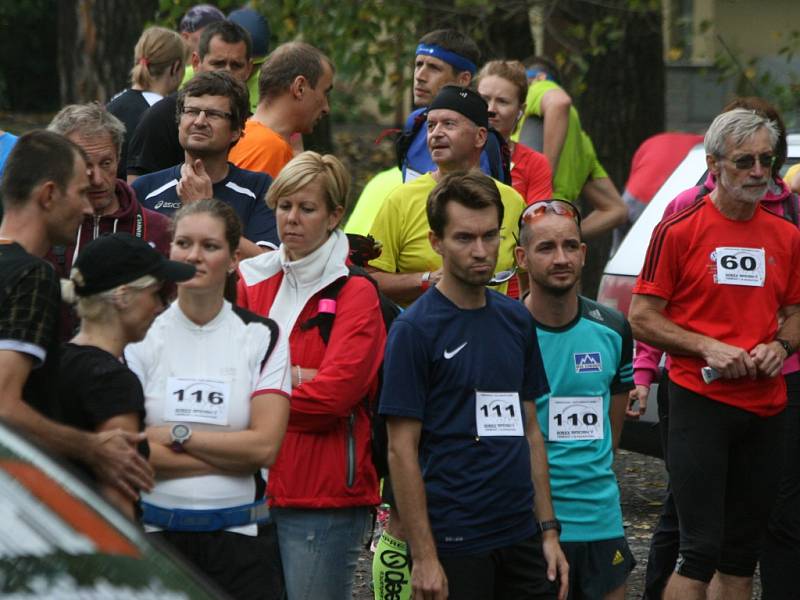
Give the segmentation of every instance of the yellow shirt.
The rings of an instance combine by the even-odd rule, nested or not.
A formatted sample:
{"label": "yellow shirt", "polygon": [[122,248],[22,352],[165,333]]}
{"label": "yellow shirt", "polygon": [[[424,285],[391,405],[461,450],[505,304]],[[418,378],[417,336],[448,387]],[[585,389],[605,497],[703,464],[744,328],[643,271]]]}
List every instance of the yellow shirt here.
{"label": "yellow shirt", "polygon": [[[427,173],[394,189],[382,205],[372,224],[370,234],[383,245],[381,256],[368,264],[387,273],[412,273],[438,270],[442,265],[441,256],[434,252],[428,240],[429,225],[426,210],[428,196],[436,184],[431,174]],[[526,205],[521,195],[512,188],[495,180],[504,206],[504,216],[501,228],[501,240],[495,272],[511,269],[515,262],[514,254],[519,218]],[[507,291],[507,283],[494,288],[503,293]]]}

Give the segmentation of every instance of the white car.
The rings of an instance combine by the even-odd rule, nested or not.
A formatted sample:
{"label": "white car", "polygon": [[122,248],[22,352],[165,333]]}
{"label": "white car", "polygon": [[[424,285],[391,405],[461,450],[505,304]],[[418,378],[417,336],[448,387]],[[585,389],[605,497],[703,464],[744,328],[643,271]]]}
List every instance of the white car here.
{"label": "white car", "polygon": [[[707,175],[705,151],[701,143],[692,148],[654,196],[638,219],[631,227],[616,252],[606,264],[598,293],[598,301],[621,311],[627,316],[631,299],[633,285],[642,267],[649,242],[655,226],[660,222],[666,206],[680,193],[704,182]],[[661,452],[657,426],[658,421],[656,396],[657,384],[651,387],[646,414],[638,421],[626,420],[621,444],[624,448],[659,456]],[[800,134],[787,135],[788,157],[783,172],[800,160]]]}

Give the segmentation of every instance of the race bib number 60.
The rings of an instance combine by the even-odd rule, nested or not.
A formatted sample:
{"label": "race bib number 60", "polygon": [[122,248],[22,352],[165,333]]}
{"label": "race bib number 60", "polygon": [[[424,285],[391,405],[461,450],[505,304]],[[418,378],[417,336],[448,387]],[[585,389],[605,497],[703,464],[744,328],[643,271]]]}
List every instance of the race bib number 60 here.
{"label": "race bib number 60", "polygon": [[762,248],[717,247],[714,253],[716,263],[717,283],[724,285],[733,285],[757,287],[763,287],[765,280],[765,252]]}
{"label": "race bib number 60", "polygon": [[170,377],[167,382],[164,421],[174,421],[203,423],[221,426],[227,426],[230,397],[230,382],[220,379],[206,379]]}

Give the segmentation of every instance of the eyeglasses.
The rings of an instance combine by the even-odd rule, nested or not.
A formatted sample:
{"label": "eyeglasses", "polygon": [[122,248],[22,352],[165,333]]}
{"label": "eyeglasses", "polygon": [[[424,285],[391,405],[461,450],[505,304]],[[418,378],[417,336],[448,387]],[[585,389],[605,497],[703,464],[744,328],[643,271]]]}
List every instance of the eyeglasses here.
{"label": "eyeglasses", "polygon": [[524,223],[529,223],[538,218],[548,213],[569,217],[575,220],[580,228],[581,217],[577,208],[572,204],[566,201],[555,199],[535,202],[525,209],[520,218],[519,226],[522,227]]}
{"label": "eyeglasses", "polygon": [[233,117],[232,113],[221,111],[215,109],[194,107],[185,106],[182,111],[181,115],[195,121],[203,112],[207,120],[217,122],[227,119],[229,120]]}
{"label": "eyeglasses", "polygon": [[726,157],[721,157],[731,163],[739,170],[749,170],[754,167],[757,159],[762,168],[771,168],[775,162],[776,158],[774,154],[764,153],[757,156],[750,154],[741,156],[735,159],[731,159]]}
{"label": "eyeglasses", "polygon": [[518,267],[515,266],[511,269],[505,270],[494,274],[493,278],[486,285],[493,286],[498,286],[510,280],[518,271]]}

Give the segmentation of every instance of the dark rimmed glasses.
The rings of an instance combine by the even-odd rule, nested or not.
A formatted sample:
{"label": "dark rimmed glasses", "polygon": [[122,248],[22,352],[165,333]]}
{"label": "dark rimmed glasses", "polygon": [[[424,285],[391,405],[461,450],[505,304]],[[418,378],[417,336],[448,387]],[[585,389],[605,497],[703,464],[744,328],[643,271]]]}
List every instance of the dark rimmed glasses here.
{"label": "dark rimmed glasses", "polygon": [[770,153],[764,153],[756,156],[751,154],[741,156],[734,159],[725,157],[721,157],[725,160],[733,164],[737,170],[749,170],[754,167],[757,159],[762,168],[771,169],[775,162],[776,156]]}
{"label": "dark rimmed glasses", "polygon": [[184,106],[181,115],[195,121],[203,112],[207,121],[218,122],[225,119],[229,120],[233,117],[232,113],[214,109]]}

